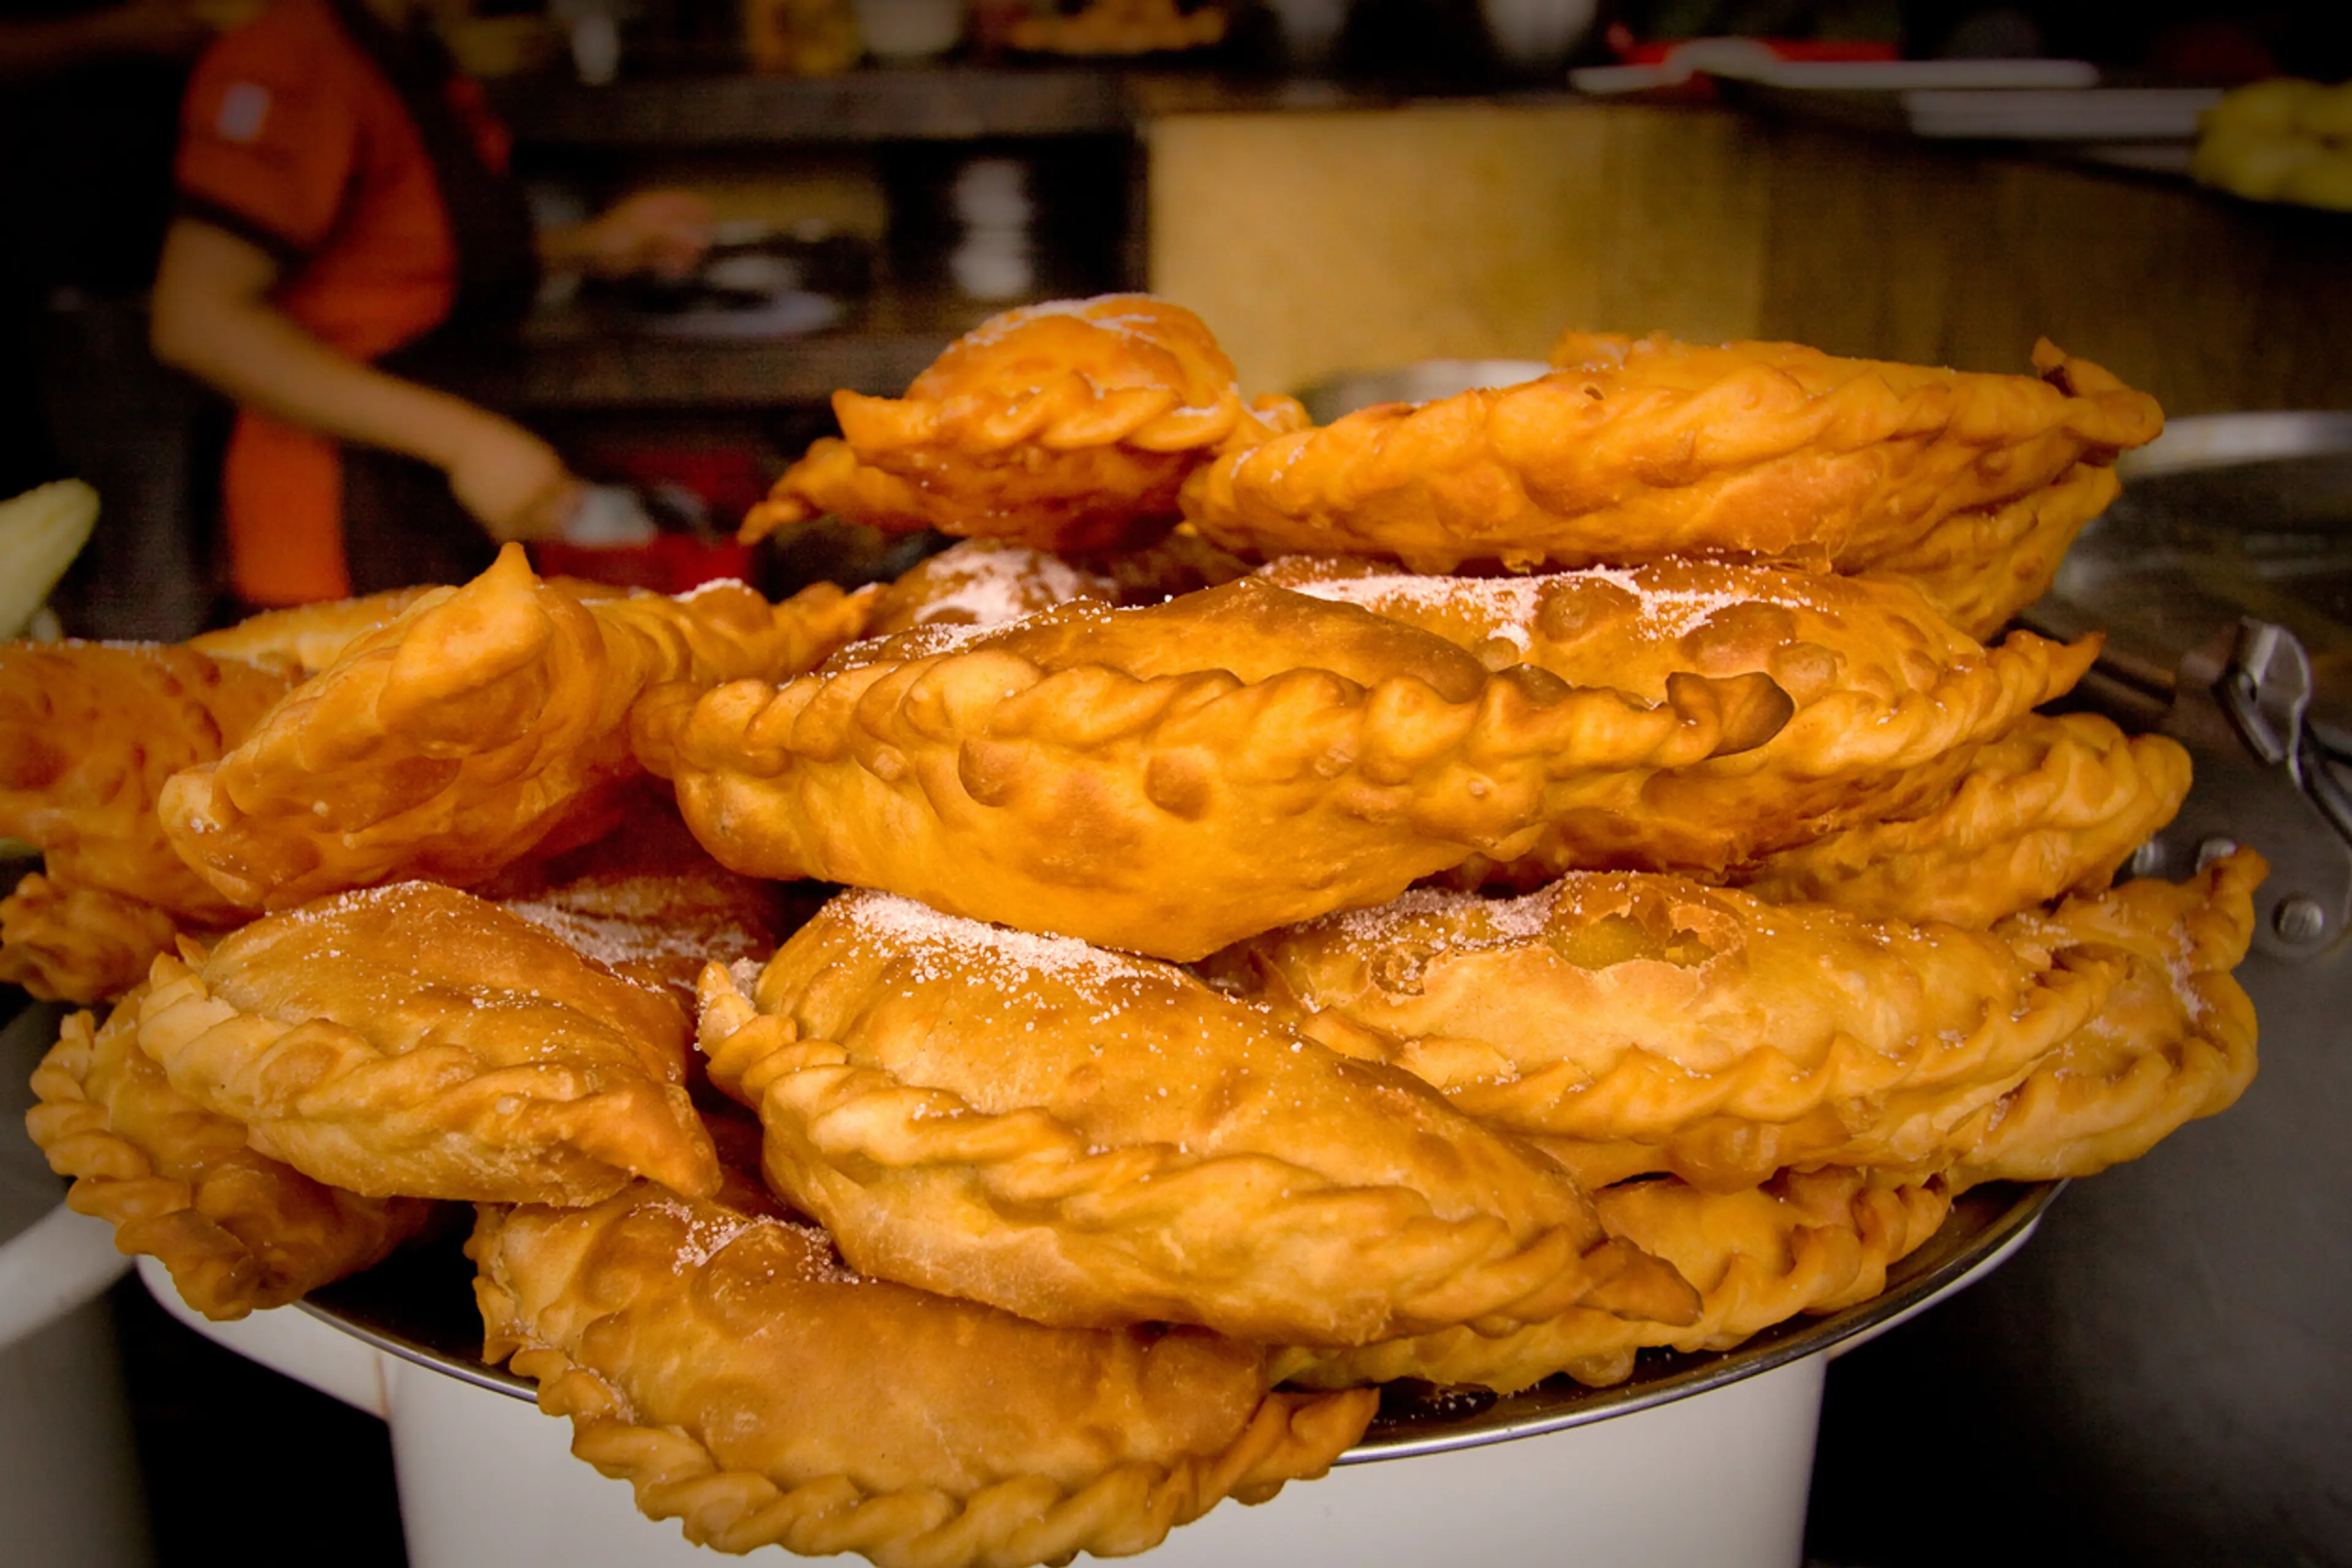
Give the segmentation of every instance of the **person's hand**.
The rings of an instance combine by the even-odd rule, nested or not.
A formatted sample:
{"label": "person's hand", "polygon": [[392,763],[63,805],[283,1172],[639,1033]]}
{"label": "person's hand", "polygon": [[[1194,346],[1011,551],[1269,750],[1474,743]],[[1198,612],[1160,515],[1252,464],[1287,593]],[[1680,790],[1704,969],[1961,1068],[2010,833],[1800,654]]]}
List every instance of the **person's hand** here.
{"label": "person's hand", "polygon": [[583,492],[584,484],[569,471],[553,447],[519,425],[485,413],[470,425],[449,456],[445,468],[455,498],[499,541],[547,539],[557,536]]}
{"label": "person's hand", "polygon": [[625,199],[580,227],[579,258],[588,270],[608,279],[642,271],[674,279],[690,272],[708,250],[714,214],[709,201],[699,195],[681,188],[643,192]]}

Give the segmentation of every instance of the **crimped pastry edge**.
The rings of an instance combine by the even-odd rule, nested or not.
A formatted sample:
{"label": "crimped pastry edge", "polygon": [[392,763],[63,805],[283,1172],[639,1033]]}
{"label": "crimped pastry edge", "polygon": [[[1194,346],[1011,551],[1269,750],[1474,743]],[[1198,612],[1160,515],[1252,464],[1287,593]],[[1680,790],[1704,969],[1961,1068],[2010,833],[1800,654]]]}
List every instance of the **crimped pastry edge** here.
{"label": "crimped pastry edge", "polygon": [[[35,1069],[31,1084],[39,1102],[26,1113],[26,1129],[58,1173],[74,1178],[66,1201],[75,1212],[104,1220],[114,1227],[116,1247],[126,1255],[152,1255],[163,1265],[186,1305],[210,1320],[226,1322],[299,1300],[312,1289],[378,1262],[423,1223],[426,1209],[418,1200],[390,1200],[402,1210],[384,1215],[376,1244],[308,1274],[275,1272],[261,1255],[218,1220],[202,1211],[191,1183],[160,1175],[146,1152],[114,1131],[108,1109],[89,1097],[85,1084],[97,1047],[93,1014],[82,1010],[64,1019],[59,1038]],[[120,1005],[131,1016],[116,1027],[135,1028],[136,999]],[[310,1179],[281,1165],[287,1179],[306,1184]],[[226,1121],[192,1105],[191,1114]]]}
{"label": "crimped pastry edge", "polygon": [[[642,761],[678,787],[681,808],[717,858],[747,874],[845,880],[907,893],[942,910],[1185,961],[1247,933],[1351,904],[1379,901],[1482,848],[1506,858],[1531,844],[1564,793],[1601,789],[1604,774],[1656,773],[1763,742],[1787,719],[1789,699],[1767,676],[1672,678],[1666,702],[1653,706],[1604,688],[1574,689],[1525,666],[1482,677],[1467,697],[1452,699],[1415,676],[1390,676],[1367,688],[1326,670],[1298,667],[1254,682],[1216,668],[1138,679],[1104,664],[1048,670],[1013,652],[982,647],[824,670],[779,687],[739,681],[701,695],[663,692],[639,708],[634,737]],[[1091,768],[1152,809],[1123,819],[1124,829],[1145,837],[1142,862],[1183,866],[1187,857],[1150,855],[1150,834],[1202,847],[1217,839],[1215,792],[1230,788],[1250,805],[1225,815],[1254,818],[1278,809],[1291,849],[1311,813],[1331,840],[1331,875],[1318,886],[1273,885],[1239,854],[1225,864],[1248,908],[1225,908],[1162,883],[1140,890],[1160,901],[1139,911],[1097,883],[1084,901],[1083,925],[1041,915],[1034,904],[1066,901],[1065,890],[1000,863],[983,884],[898,837],[886,865],[849,864],[810,819],[828,795],[830,815],[894,812],[905,829],[949,837],[943,811],[998,810],[1027,777],[1063,778]],[[1005,818],[1003,838],[1066,826]],[[759,821],[772,813],[785,824],[780,834]]]}
{"label": "crimped pastry edge", "polygon": [[932,1487],[874,1495],[840,1474],[785,1485],[762,1473],[722,1469],[710,1451],[687,1429],[641,1424],[624,1390],[555,1348],[538,1343],[520,1320],[519,1303],[484,1262],[502,1215],[496,1205],[483,1205],[467,1252],[484,1266],[474,1285],[485,1328],[485,1355],[535,1381],[541,1412],[572,1420],[574,1455],[632,1486],[640,1510],[654,1519],[677,1519],[689,1542],[740,1554],[771,1543],[804,1556],[856,1551],[882,1568],[1020,1568],[1065,1561],[1080,1550],[1108,1556],[1143,1552],[1230,1494],[1244,1502],[1266,1501],[1288,1480],[1314,1479],[1361,1432],[1378,1401],[1370,1389],[1343,1395],[1267,1393],[1237,1441],[1218,1456],[1188,1460],[1174,1469],[1139,1461],[1123,1462],[1075,1493],[1035,1477],[1013,1479],[961,1499]]}
{"label": "crimped pastry edge", "polygon": [[[1336,1352],[1292,1346],[1276,1352],[1275,1377],[1299,1387],[1333,1388],[1412,1378],[1513,1393],[1562,1373],[1596,1388],[1622,1382],[1632,1373],[1635,1351],[1664,1347],[1688,1352],[1727,1350],[1790,1317],[1839,1310],[1883,1292],[1887,1269],[1929,1239],[1948,1214],[1952,1191],[1939,1179],[1897,1183],[1874,1180],[1867,1172],[1827,1170],[1797,1178],[1803,1181],[1846,1179],[1853,1184],[1843,1216],[1811,1224],[1793,1203],[1784,1234],[1787,1258],[1778,1262],[1727,1248],[1698,1270],[1702,1308],[1695,1324],[1678,1327],[1633,1321],[1581,1310],[1497,1337],[1458,1328]],[[1749,1201],[1751,1193],[1714,1194],[1676,1184],[1676,1200],[1692,1205]],[[1607,1222],[1640,1244],[1639,1227],[1612,1214],[1611,1190],[1595,1194]]]}
{"label": "crimped pastry edge", "polygon": [[[1547,1225],[1515,1241],[1498,1215],[1450,1222],[1435,1215],[1425,1197],[1402,1187],[1355,1188],[1265,1152],[1202,1158],[1160,1143],[1095,1149],[1083,1133],[1037,1107],[991,1115],[949,1090],[908,1085],[883,1069],[853,1066],[847,1049],[831,1040],[802,1039],[789,1017],[762,1013],[715,964],[704,970],[699,1040],[717,1084],[760,1111],[771,1183],[824,1219],[836,1186],[862,1191],[869,1182],[848,1169],[921,1177],[926,1172],[955,1174],[953,1201],[989,1214],[1006,1227],[1034,1224],[1041,1209],[1081,1206],[1090,1228],[1112,1229],[1118,1205],[1161,1206],[1185,1181],[1222,1168],[1284,1171],[1283,1205],[1310,1215],[1339,1201],[1364,1209],[1365,1234],[1450,1245],[1458,1259],[1417,1295],[1390,1300],[1376,1321],[1361,1309],[1342,1318],[1318,1295],[1316,1313],[1263,1305],[1247,1321],[1185,1299],[1180,1283],[1160,1279],[1149,1286],[1155,1299],[1129,1312],[1081,1303],[1058,1314],[1042,1299],[991,1303],[1037,1321],[1093,1329],[1152,1319],[1191,1321],[1244,1339],[1359,1343],[1402,1324],[1472,1322],[1492,1330],[1549,1315],[1577,1302],[1612,1302],[1621,1274],[1638,1295],[1659,1267],[1639,1252],[1595,1233],[1582,1243],[1561,1225]],[[779,1179],[779,1149],[807,1151],[796,1163],[814,1173],[805,1184]],[[855,1229],[836,1227],[837,1243],[855,1247]]]}

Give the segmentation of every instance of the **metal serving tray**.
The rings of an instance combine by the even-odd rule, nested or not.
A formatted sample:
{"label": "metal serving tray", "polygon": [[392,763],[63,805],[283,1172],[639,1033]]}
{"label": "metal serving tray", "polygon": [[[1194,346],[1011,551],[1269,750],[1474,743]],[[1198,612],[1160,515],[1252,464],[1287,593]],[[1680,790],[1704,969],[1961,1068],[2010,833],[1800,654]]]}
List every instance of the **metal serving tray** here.
{"label": "metal serving tray", "polygon": [[[1643,1352],[1629,1382],[1606,1389],[1587,1389],[1560,1377],[1510,1396],[1412,1383],[1388,1384],[1380,1415],[1362,1441],[1339,1462],[1349,1464],[1472,1447],[1580,1426],[1695,1395],[1884,1331],[2022,1244],[2063,1184],[1998,1184],[1964,1193],[1936,1237],[1889,1271],[1887,1289],[1876,1298],[1838,1312],[1780,1324],[1729,1352],[1702,1354]],[[481,1329],[470,1289],[474,1268],[452,1235],[408,1250],[369,1271],[312,1293],[301,1310],[388,1353],[520,1400],[536,1398],[535,1384],[480,1360]]]}

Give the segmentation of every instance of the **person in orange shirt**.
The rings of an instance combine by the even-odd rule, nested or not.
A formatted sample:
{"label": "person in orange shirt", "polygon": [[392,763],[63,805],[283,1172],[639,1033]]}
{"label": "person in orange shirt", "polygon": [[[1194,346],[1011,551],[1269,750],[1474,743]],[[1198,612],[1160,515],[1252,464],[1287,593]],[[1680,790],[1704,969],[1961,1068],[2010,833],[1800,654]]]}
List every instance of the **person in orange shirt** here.
{"label": "person in orange shirt", "polygon": [[425,582],[462,582],[487,565],[499,541],[555,534],[582,489],[553,447],[516,423],[447,389],[512,341],[544,268],[686,271],[702,254],[709,213],[700,198],[680,191],[646,192],[578,226],[534,234],[520,189],[507,173],[508,137],[428,29],[418,0],[278,0],[255,21],[222,37],[199,62],[185,98],[176,171],[179,212],[166,236],[152,304],[154,352],[227,394],[241,405],[225,464],[222,503],[233,595],[248,605],[292,605]]}

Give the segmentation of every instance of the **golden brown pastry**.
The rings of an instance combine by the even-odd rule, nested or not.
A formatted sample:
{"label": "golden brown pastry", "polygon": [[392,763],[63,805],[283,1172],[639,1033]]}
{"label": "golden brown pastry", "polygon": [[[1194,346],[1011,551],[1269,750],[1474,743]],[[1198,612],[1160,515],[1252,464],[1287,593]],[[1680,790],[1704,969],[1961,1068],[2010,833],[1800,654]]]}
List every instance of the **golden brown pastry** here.
{"label": "golden brown pastry", "polygon": [[1570,331],[1553,348],[1553,374],[1507,389],[1477,389],[1424,405],[1381,405],[1251,445],[1236,442],[1185,484],[1183,513],[1212,542],[1244,553],[1331,552],[1387,556],[1430,573],[1483,562],[1510,567],[1638,563],[1691,552],[1772,558],[1851,572],[1914,547],[1950,514],[2007,505],[2052,485],[2081,461],[2099,465],[2155,437],[2163,426],[2157,404],[2097,367],[2041,342],[2033,353],[2038,377],[1978,374],[1833,357],[1793,343],[1737,342],[1719,347]]}
{"label": "golden brown pastry", "polygon": [[664,990],[616,975],[543,930],[481,899],[431,884],[404,883],[339,896],[254,921],[187,960],[159,958],[141,1011],[140,1043],[180,1091],[212,1111],[244,1122],[254,1148],[330,1184],[371,1195],[401,1194],[488,1202],[594,1203],[641,1174],[685,1194],[708,1194],[719,1180],[714,1154],[684,1090],[687,1018]]}
{"label": "golden brown pastry", "polygon": [[2035,715],[1979,752],[1950,794],[1916,817],[1867,824],[1768,857],[1740,879],[1746,890],[1772,902],[1822,901],[1869,918],[1943,921],[1979,928],[2077,889],[2102,889],[2134,851],[2173,818],[2190,784],[2190,757],[2178,743],[2159,735],[2126,736],[2112,721],[2094,714]]}
{"label": "golden brown pastry", "polygon": [[2124,979],[2126,963],[2103,942],[2011,941],[2000,934],[1862,920],[1828,908],[1772,906],[1742,893],[1654,874],[1583,873],[1510,900],[1421,889],[1383,908],[1334,916],[1240,943],[1203,965],[1213,983],[1335,1050],[1408,1069],[1480,1121],[1533,1137],[1592,1186],[1661,1170],[1717,1191],[1751,1186],[1782,1167],[1831,1162],[1939,1168],[1945,1131],[2008,1090],[2099,1011]]}
{"label": "golden brown pastry", "polygon": [[1590,569],[1536,576],[1472,579],[1399,574],[1367,562],[1300,557],[1269,564],[1265,579],[1314,596],[1342,600],[1446,638],[1496,670],[1522,661],[1577,687],[1612,687],[1651,703],[1664,700],[1676,676],[1768,677],[1794,704],[1789,722],[1760,746],[1663,772],[1622,773],[1614,796],[1589,793],[1514,864],[1486,874],[1531,888],[1574,868],[1612,865],[1722,874],[1768,851],[1886,815],[1909,815],[1947,790],[1979,746],[2072,687],[2097,654],[2095,637],[2067,647],[2021,630],[1990,651],[1958,630],[1907,587],[1754,564],[1676,561],[1632,569]]}
{"label": "golden brown pastry", "polygon": [[0,642],[0,834],[42,849],[48,876],[59,884],[115,893],[195,921],[220,924],[237,917],[236,908],[180,858],[157,821],[156,805],[168,779],[180,769],[213,762],[242,741],[292,686],[288,674],[168,645]]}
{"label": "golden brown pastry", "polygon": [[484,1208],[470,1244],[489,1358],[537,1381],[542,1411],[572,1419],[575,1454],[632,1485],[644,1513],[680,1521],[688,1540],[738,1553],[772,1543],[806,1556],[853,1551],[887,1568],[1005,1568],[1143,1552],[1227,1496],[1264,1501],[1288,1480],[1318,1476],[1360,1435],[1378,1401],[1370,1389],[1327,1394],[1270,1393],[1265,1350],[1193,1331],[1055,1329],[847,1272],[814,1228],[785,1221],[737,1189],[734,1203],[688,1201],[640,1185],[589,1209]]}
{"label": "golden brown pastry", "polygon": [[410,1198],[371,1199],[328,1187],[249,1148],[242,1124],[205,1110],[171,1088],[163,1071],[137,1047],[139,998],[127,997],[99,1027],[87,1011],[70,1016],[32,1079],[38,1103],[26,1114],[26,1127],[57,1173],[76,1178],[67,1198],[70,1208],[112,1223],[122,1253],[157,1257],[191,1309],[223,1321],[294,1300],[322,1285],[370,1267],[425,1225],[433,1205]]}
{"label": "golden brown pastry", "polygon": [[208,631],[189,639],[184,646],[217,658],[267,665],[289,666],[304,678],[327,669],[357,637],[394,620],[435,590],[428,584],[354,598],[258,612],[231,626]]}
{"label": "golden brown pastry", "polygon": [[2087,1175],[2141,1154],[2186,1121],[2225,1110],[2246,1089],[2256,1069],[2256,1023],[2252,1003],[2231,973],[2249,949],[2254,920],[2252,895],[2268,869],[2259,856],[2242,850],[2216,862],[2182,885],[2140,879],[2098,899],[2074,899],[2048,915],[2030,911],[2003,927],[2020,942],[2106,942],[2130,958],[2128,978],[2099,1013],[2012,1091],[1977,1111],[1946,1135],[1958,1185],[1995,1179],[2042,1180]]}
{"label": "golden brown pastry", "polygon": [[746,676],[785,677],[810,667],[861,630],[872,598],[822,584],[776,605],[738,583],[718,583],[674,598],[647,595],[586,601],[536,580],[520,546],[510,545],[479,579],[428,595],[397,620],[360,637],[330,669],[301,685],[229,754],[172,778],[159,806],[171,843],[224,894],[247,908],[283,909],[329,892],[406,877],[464,884],[481,880],[530,852],[555,853],[609,827],[621,788],[639,774],[627,741],[626,714],[638,695],[658,681],[709,685]]}
{"label": "golden brown pastry", "polygon": [[1880,555],[1867,567],[1867,575],[1909,584],[1969,636],[1989,640],[2019,611],[2036,601],[2051,587],[2065,552],[2086,522],[2104,511],[2120,492],[2121,483],[2111,467],[2079,462],[2048,487],[1998,507],[1958,511],[1944,518],[1915,544]]}
{"label": "golden brown pastry", "polygon": [[941,916],[905,899],[856,891],[834,900],[777,952],[748,999],[717,966],[707,971],[698,1037],[718,1086],[760,1112],[769,1184],[822,1222],[860,1271],[1074,1328],[1178,1321],[1276,1343],[1352,1344],[1465,1322],[1493,1332],[1581,1306],[1684,1321],[1696,1303],[1672,1269],[1603,1236],[1586,1194],[1541,1155],[1472,1122],[1408,1075],[1330,1053],[1169,965]]}
{"label": "golden brown pastry", "polygon": [[688,825],[723,863],[755,876],[814,878],[896,890],[948,911],[1173,958],[1195,958],[1241,936],[1338,907],[1379,900],[1478,851],[1510,857],[1580,807],[1602,829],[1654,773],[1760,743],[1784,721],[1789,700],[1765,675],[1668,676],[1656,707],[1606,688],[1577,689],[1527,666],[1493,673],[1447,641],[1361,610],[1244,580],[1147,608],[1114,611],[1083,600],[992,632],[936,626],[851,647],[819,673],[778,688],[751,681],[640,705],[635,733],[647,766],[673,782]]}
{"label": "golden brown pastry", "polygon": [[[398,618],[436,589],[428,584],[355,598],[260,611],[231,626],[199,634],[183,645],[216,657],[268,665],[289,666],[305,678],[328,669],[359,637]],[[582,600],[629,597],[634,590],[583,579],[559,576],[542,579],[543,584]]]}
{"label": "golden brown pastry", "polygon": [[992,318],[952,344],[895,400],[837,391],[833,403],[844,437],[819,441],[746,519],[740,536],[750,540],[829,510],[845,521],[898,532],[930,528],[952,534],[1000,536],[1040,549],[1085,552],[1147,543],[1176,521],[1178,486],[1223,441],[1268,435],[1293,405],[1276,399],[1261,410],[1243,403],[1229,361],[1198,316],[1172,303],[1135,293],[1027,306]]}
{"label": "golden brown pastry", "polygon": [[1699,1289],[1703,1304],[1696,1322],[1680,1327],[1638,1322],[1582,1310],[1496,1337],[1461,1329],[1341,1351],[1290,1350],[1276,1359],[1279,1375],[1300,1387],[1343,1387],[1409,1377],[1513,1392],[1562,1373],[1594,1387],[1622,1382],[1632,1374],[1636,1351],[1654,1346],[1690,1352],[1729,1350],[1768,1328],[1801,1314],[1832,1312],[1877,1296],[1885,1289],[1887,1269],[1929,1239],[1948,1215],[1951,1194],[1941,1181],[1903,1183],[1853,1170],[1832,1168],[1805,1173],[1783,1172],[1763,1185],[1728,1193],[1708,1193],[1671,1177],[1620,1184],[1594,1194],[1603,1224],[1612,1234],[1665,1258]]}
{"label": "golden brown pastry", "polygon": [[172,916],[156,906],[110,892],[63,885],[37,872],[21,878],[13,894],[0,902],[0,983],[19,985],[36,997],[88,1005],[123,994],[143,980],[154,957],[173,948],[178,929]]}
{"label": "golden brown pastry", "polygon": [[1128,608],[1145,605],[1240,578],[1251,570],[1250,564],[1207,543],[1188,527],[1179,527],[1158,542],[1137,551],[1073,559],[998,539],[971,538],[926,559],[889,585],[880,596],[867,636],[881,637],[932,624],[997,627],[1082,597]]}

